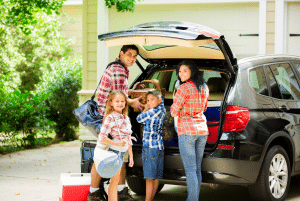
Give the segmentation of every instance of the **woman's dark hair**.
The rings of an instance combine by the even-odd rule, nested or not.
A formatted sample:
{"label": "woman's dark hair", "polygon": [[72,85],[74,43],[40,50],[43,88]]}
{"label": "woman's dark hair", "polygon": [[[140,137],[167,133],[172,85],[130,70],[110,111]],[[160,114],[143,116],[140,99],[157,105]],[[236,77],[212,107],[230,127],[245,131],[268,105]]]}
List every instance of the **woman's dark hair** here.
{"label": "woman's dark hair", "polygon": [[205,85],[205,81],[203,77],[201,75],[198,68],[197,64],[191,60],[182,60],[178,65],[178,66],[176,70],[177,76],[180,82],[180,86],[182,84],[181,80],[179,76],[179,70],[182,65],[186,65],[191,71],[191,76],[190,80],[195,84],[199,92],[204,85]]}

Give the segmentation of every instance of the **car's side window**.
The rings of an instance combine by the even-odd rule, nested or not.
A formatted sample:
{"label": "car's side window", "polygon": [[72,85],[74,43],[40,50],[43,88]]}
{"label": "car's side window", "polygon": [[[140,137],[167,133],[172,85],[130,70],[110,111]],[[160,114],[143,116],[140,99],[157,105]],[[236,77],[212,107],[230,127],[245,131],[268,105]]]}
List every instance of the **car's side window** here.
{"label": "car's side window", "polygon": [[268,67],[270,66],[267,66],[265,67],[267,75],[268,78],[271,91],[271,96],[275,98],[281,99],[282,98],[281,93],[279,89],[279,87],[275,78],[270,68]]}
{"label": "car's side window", "polygon": [[281,64],[276,64],[270,65],[270,67],[276,79],[279,86],[280,91],[283,99],[295,100],[299,100],[300,98],[300,91],[298,83],[296,78],[289,63],[279,63]]}
{"label": "car's side window", "polygon": [[295,67],[299,74],[300,72],[300,63],[294,63],[294,65]]}
{"label": "car's side window", "polygon": [[268,88],[265,75],[264,72],[263,67],[258,67],[256,68],[250,69],[249,74],[249,85],[259,94],[268,96],[269,95]]}

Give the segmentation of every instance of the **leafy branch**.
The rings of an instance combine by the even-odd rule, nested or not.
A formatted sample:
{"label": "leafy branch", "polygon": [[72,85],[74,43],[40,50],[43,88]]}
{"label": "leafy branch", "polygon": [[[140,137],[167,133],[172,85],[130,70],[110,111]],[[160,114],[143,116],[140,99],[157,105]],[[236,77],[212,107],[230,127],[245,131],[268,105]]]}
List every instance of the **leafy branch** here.
{"label": "leafy branch", "polygon": [[[135,10],[135,6],[136,2],[135,0],[105,0],[106,6],[109,8],[113,7],[111,6],[116,6],[117,11],[119,12],[123,12],[128,11],[133,12]],[[137,0],[140,1],[142,0]]]}

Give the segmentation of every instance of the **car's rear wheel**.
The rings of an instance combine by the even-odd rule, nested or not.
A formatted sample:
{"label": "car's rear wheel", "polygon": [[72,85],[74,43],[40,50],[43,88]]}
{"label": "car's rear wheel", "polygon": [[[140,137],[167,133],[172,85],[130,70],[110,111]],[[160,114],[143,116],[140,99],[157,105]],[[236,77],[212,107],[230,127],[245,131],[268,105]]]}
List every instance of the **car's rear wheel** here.
{"label": "car's rear wheel", "polygon": [[[127,177],[126,180],[129,187],[132,191],[139,195],[145,195],[146,193],[146,183],[144,179],[143,178],[135,177]],[[163,187],[165,185],[163,184],[159,184],[158,188],[156,193],[159,193]]]}
{"label": "car's rear wheel", "polygon": [[276,146],[271,147],[267,153],[264,161],[259,175],[255,184],[248,187],[251,197],[256,200],[275,201],[280,201],[285,199],[287,195],[290,184],[290,180],[291,170],[290,165],[289,158],[285,150],[280,146],[276,145]]}

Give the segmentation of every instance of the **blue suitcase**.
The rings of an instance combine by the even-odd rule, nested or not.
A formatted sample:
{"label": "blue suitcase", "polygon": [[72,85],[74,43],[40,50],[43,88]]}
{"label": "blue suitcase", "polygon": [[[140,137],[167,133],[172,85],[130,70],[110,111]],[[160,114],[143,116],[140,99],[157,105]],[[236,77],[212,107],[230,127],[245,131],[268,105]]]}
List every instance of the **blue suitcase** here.
{"label": "blue suitcase", "polygon": [[83,141],[80,149],[81,157],[81,173],[90,173],[91,171],[92,166],[94,162],[93,159],[94,154],[94,150],[96,146],[97,142],[96,140],[86,140],[84,141]]}

